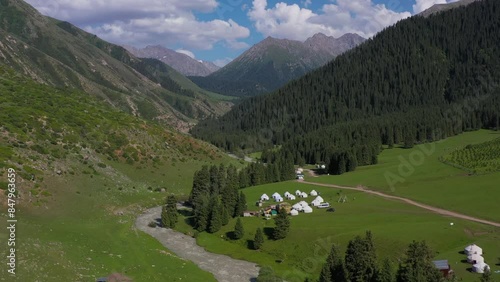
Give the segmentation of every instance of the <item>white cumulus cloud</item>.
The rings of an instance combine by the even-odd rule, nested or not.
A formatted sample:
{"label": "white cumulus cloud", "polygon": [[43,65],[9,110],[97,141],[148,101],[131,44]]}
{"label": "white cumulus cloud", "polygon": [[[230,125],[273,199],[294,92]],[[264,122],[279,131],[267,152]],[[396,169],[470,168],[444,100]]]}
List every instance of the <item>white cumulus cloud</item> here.
{"label": "white cumulus cloud", "polygon": [[411,16],[411,12],[397,12],[390,9],[383,4],[376,4],[369,0],[337,0],[335,4],[324,4],[319,12],[316,13],[309,9],[300,7],[296,4],[288,4],[284,2],[277,3],[272,7],[268,7],[267,0],[253,0],[251,9],[248,13],[249,18],[253,21],[257,30],[265,36],[271,36],[279,38],[286,38],[290,39],[303,40],[319,32],[337,37],[347,33],[356,33],[364,37],[370,37],[382,29],[400,20]]}
{"label": "white cumulus cloud", "polygon": [[217,0],[25,0],[46,15],[73,23],[106,40],[120,44],[126,44],[140,47],[151,44],[174,45],[179,43],[191,49],[210,49],[218,42],[225,42],[231,46],[237,46],[241,39],[247,38],[250,34],[249,29],[231,20],[221,20],[217,19],[203,21],[196,18],[195,13],[210,13],[215,11],[218,6]]}

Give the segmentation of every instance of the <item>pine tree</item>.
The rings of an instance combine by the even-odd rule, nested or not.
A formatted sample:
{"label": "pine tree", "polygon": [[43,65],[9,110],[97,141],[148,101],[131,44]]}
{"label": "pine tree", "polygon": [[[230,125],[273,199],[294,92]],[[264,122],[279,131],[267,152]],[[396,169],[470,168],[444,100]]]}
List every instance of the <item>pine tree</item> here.
{"label": "pine tree", "polygon": [[239,239],[243,238],[244,234],[244,228],[240,217],[238,217],[235,225],[234,232],[234,238],[238,240]]}
{"label": "pine tree", "polygon": [[377,282],[393,282],[395,281],[395,277],[391,263],[389,259],[385,259],[383,262],[382,266],[377,276]]}
{"label": "pine tree", "polygon": [[264,242],[264,236],[261,228],[257,228],[253,242],[253,249],[258,250],[261,248]]}
{"label": "pine tree", "polygon": [[355,282],[369,281],[373,281],[376,275],[376,256],[375,256],[373,244],[370,232],[367,232],[365,239],[357,236],[349,242],[346,252],[345,259],[345,266],[349,280]]}
{"label": "pine tree", "polygon": [[243,192],[240,192],[237,203],[235,209],[234,213],[234,217],[242,216],[247,207],[246,198]]}
{"label": "pine tree", "polygon": [[279,212],[275,219],[275,223],[276,227],[274,228],[273,237],[275,240],[284,239],[288,234],[290,226],[290,221],[288,217],[288,214],[284,208],[281,208]]}
{"label": "pine tree", "polygon": [[170,195],[167,199],[166,204],[163,210],[162,211],[162,226],[170,228],[174,228],[178,220],[178,215],[176,206],[177,202],[177,201],[174,195]]}
{"label": "pine tree", "polygon": [[221,229],[222,225],[222,223],[221,206],[217,196],[212,196],[211,205],[211,211],[209,219],[208,230],[209,233],[213,233],[217,232]]}
{"label": "pine tree", "polygon": [[198,204],[194,210],[194,217],[195,227],[197,231],[202,232],[200,231],[204,231],[207,229],[210,218],[211,210],[210,201],[207,195],[202,195],[204,196],[200,196],[198,200]]}
{"label": "pine tree", "polygon": [[398,269],[397,277],[397,281],[400,282],[428,281],[435,282],[443,281],[442,275],[432,262],[433,253],[424,241],[418,242],[413,241],[408,247],[405,259]]}
{"label": "pine tree", "polygon": [[336,246],[332,245],[330,252],[322,269],[320,276],[320,282],[346,282],[347,280],[346,276],[346,272],[340,255]]}

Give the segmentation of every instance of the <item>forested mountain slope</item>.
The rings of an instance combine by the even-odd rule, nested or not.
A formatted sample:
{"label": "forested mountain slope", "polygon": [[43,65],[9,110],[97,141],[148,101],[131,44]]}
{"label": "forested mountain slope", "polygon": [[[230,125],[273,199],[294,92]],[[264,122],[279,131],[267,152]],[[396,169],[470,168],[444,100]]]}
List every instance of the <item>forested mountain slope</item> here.
{"label": "forested mountain slope", "polygon": [[428,17],[412,17],[384,30],[364,44],[338,57],[327,65],[287,85],[271,94],[252,98],[239,105],[219,119],[205,121],[193,129],[193,134],[227,150],[264,148],[274,144],[283,144],[283,150],[293,153],[296,161],[304,160],[311,163],[323,161],[329,162],[333,156],[345,158],[356,156],[357,165],[375,162],[381,144],[413,146],[414,143],[446,137],[468,130],[499,127],[500,105],[500,1],[485,0]]}
{"label": "forested mountain slope", "polygon": [[340,54],[355,47],[366,40],[357,34],[346,34],[338,38],[318,33],[303,42],[295,40],[281,39],[268,37],[248,50],[224,67],[206,77],[189,77],[200,86],[211,91],[226,95],[239,96],[252,96],[263,93],[273,91],[291,80],[299,77],[312,70],[325,64]]}
{"label": "forested mountain slope", "polygon": [[42,15],[22,0],[0,0],[0,64],[5,65],[33,78],[38,82],[55,86],[75,88],[104,99],[118,109],[150,119],[158,119],[173,125],[185,126],[207,116],[221,114],[229,109],[228,105],[212,100],[207,93],[169,67],[159,61],[138,59],[119,46],[109,43],[66,22],[62,22]]}

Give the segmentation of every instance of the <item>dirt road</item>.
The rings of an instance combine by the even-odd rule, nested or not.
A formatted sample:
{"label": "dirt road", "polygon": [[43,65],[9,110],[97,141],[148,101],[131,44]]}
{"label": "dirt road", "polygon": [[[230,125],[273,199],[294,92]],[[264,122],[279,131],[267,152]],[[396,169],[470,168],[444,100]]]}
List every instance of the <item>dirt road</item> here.
{"label": "dirt road", "polygon": [[203,248],[197,245],[195,239],[191,237],[171,229],[155,227],[157,228],[148,227],[148,223],[161,217],[161,207],[156,207],[148,210],[137,218],[135,224],[136,228],[154,237],[167,248],[180,257],[191,261],[198,265],[200,268],[213,274],[218,282],[238,282],[255,281],[255,278],[258,276],[259,268],[256,264],[245,261],[234,259],[228,256],[210,253]]}
{"label": "dirt road", "polygon": [[435,207],[424,204],[405,198],[391,195],[376,191],[370,190],[363,188],[354,187],[342,186],[331,184],[325,184],[312,182],[302,181],[297,181],[300,183],[309,184],[319,186],[327,187],[344,189],[349,190],[354,190],[376,195],[382,197],[390,199],[398,200],[408,204],[422,208],[441,215],[458,218],[485,224],[497,227],[500,227],[500,223],[495,222],[481,219],[474,217]]}

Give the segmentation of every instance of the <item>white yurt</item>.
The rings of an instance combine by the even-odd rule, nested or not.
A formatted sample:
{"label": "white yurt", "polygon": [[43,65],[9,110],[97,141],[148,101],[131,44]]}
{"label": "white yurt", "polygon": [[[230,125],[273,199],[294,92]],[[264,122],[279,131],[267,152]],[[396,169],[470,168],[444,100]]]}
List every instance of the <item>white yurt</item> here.
{"label": "white yurt", "polygon": [[483,263],[474,264],[472,270],[474,271],[472,272],[479,273],[484,273],[485,270],[490,270],[489,264],[488,266],[487,264],[483,262]]}
{"label": "white yurt", "polygon": [[310,192],[311,197],[312,196],[317,196],[318,195],[317,191],[313,190]]}
{"label": "white yurt", "polygon": [[307,193],[303,192],[302,193],[300,196],[303,198],[307,198],[308,197]]}
{"label": "white yurt", "polygon": [[325,169],[326,168],[326,164],[325,166],[324,164],[320,166],[321,169]]}
{"label": "white yurt", "polygon": [[290,215],[295,216],[299,214],[298,210],[293,209],[290,211]]}
{"label": "white yurt", "polygon": [[301,211],[303,208],[303,206],[298,203],[296,204],[295,204],[291,207],[294,209],[298,211]]}
{"label": "white yurt", "polygon": [[313,211],[313,209],[311,207],[307,206],[305,207],[304,207],[302,211],[305,213],[312,213]]}
{"label": "white yurt", "polygon": [[292,195],[287,191],[284,193],[284,197],[288,198],[288,196]]}
{"label": "white yurt", "polygon": [[315,200],[311,202],[311,206],[315,206],[315,207],[320,205],[321,203],[322,202],[318,201]]}
{"label": "white yurt", "polygon": [[278,197],[276,197],[275,200],[277,202],[283,202],[283,198],[280,196]]}
{"label": "white yurt", "polygon": [[482,249],[478,246],[474,244],[472,244],[468,246],[464,249],[466,255],[476,254],[481,255],[483,254]]}
{"label": "white yurt", "polygon": [[269,200],[269,196],[266,194],[264,194],[260,197],[261,201],[268,201]]}
{"label": "white yurt", "polygon": [[324,200],[321,196],[317,196],[314,200],[314,201],[318,201],[321,202],[319,203],[324,202]]}
{"label": "white yurt", "polygon": [[278,193],[276,192],[271,196],[275,199],[279,197],[280,197],[282,196]]}
{"label": "white yurt", "polygon": [[295,195],[297,196],[299,196],[303,193],[299,190],[296,190]]}
{"label": "white yurt", "polygon": [[308,203],[304,201],[299,201],[301,202],[297,203],[303,207],[309,206],[309,204]]}
{"label": "white yurt", "polygon": [[293,195],[291,195],[287,198],[290,200],[294,200],[297,198]]}
{"label": "white yurt", "polygon": [[468,263],[477,264],[484,263],[484,258],[481,256],[477,254],[472,254],[467,257],[467,261]]}

